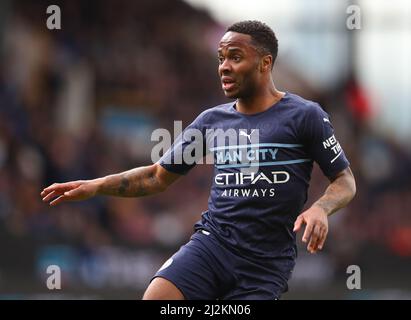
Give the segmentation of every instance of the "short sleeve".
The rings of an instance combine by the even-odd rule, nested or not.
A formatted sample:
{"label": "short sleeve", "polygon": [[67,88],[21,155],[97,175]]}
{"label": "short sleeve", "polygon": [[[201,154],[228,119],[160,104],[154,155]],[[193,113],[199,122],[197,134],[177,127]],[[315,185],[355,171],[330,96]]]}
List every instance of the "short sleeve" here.
{"label": "short sleeve", "polygon": [[191,124],[184,129],[174,142],[170,148],[160,159],[158,163],[167,170],[171,172],[183,175],[187,173],[198,163],[202,160],[205,154],[204,126],[203,121],[203,114],[200,114]]}
{"label": "short sleeve", "polygon": [[309,106],[304,123],[304,139],[308,154],[320,167],[322,171],[326,176],[331,178],[336,176],[340,172],[349,166],[349,162],[337,138],[329,116],[317,103]]}

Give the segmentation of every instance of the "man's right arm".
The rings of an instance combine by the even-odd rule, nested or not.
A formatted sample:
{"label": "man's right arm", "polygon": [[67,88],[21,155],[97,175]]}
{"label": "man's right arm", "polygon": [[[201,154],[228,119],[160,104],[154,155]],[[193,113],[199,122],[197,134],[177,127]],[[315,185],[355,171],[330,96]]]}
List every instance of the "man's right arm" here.
{"label": "man's right arm", "polygon": [[44,202],[49,202],[51,206],[65,201],[76,201],[85,200],[96,195],[105,195],[125,197],[139,197],[158,193],[163,191],[171,184],[178,179],[181,175],[170,172],[157,163],[152,165],[143,167],[135,168],[121,173],[115,174],[100,178],[91,180],[83,180],[64,183],[56,183],[44,189],[41,193]]}

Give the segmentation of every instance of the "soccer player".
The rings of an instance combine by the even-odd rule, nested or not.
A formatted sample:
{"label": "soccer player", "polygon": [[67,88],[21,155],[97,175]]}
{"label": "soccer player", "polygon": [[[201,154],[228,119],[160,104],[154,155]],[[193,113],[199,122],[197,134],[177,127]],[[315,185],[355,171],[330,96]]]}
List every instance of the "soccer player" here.
{"label": "soccer player", "polygon": [[[309,101],[289,92],[280,92],[273,86],[272,71],[279,47],[275,34],[266,24],[256,21],[241,21],[229,27],[219,43],[218,54],[218,71],[225,96],[236,100],[204,111],[186,129],[197,129],[205,135],[207,129],[235,130],[239,136],[244,135],[250,143],[229,146],[223,138],[220,144],[207,150],[214,155],[214,178],[207,209],[194,227],[194,232],[189,242],[183,246],[156,272],[142,299],[278,299],[288,288],[287,283],[294,267],[297,254],[296,233],[305,225],[302,241],[307,243],[307,250],[312,254],[323,248],[328,233],[328,216],[349,203],[356,193],[355,181],[347,159],[336,137],[328,116],[317,103]],[[183,151],[193,141],[182,136],[157,163],[97,179],[54,184],[42,190],[43,201],[55,205],[64,201],[84,200],[97,195],[138,197],[162,192],[182,175],[186,174],[195,164],[173,161],[179,146]],[[301,213],[306,198],[314,160],[318,163],[322,171],[329,178],[330,183],[324,194],[308,209]],[[259,137],[256,145],[251,141],[257,131]],[[255,170],[246,172],[242,169],[247,166]]]}

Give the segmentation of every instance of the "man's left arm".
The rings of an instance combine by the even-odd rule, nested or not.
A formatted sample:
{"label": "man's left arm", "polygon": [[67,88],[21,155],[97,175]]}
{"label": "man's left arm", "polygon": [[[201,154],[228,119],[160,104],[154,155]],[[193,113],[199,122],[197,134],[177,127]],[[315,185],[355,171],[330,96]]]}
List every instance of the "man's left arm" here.
{"label": "man's left arm", "polygon": [[308,242],[307,250],[311,253],[316,253],[317,251],[322,249],[328,233],[328,216],[347,205],[355,195],[356,191],[355,179],[350,168],[348,167],[336,175],[331,181],[323,196],[314,203],[310,208],[299,215],[295,221],[294,232],[298,232],[304,223],[306,226],[302,241],[306,243]]}

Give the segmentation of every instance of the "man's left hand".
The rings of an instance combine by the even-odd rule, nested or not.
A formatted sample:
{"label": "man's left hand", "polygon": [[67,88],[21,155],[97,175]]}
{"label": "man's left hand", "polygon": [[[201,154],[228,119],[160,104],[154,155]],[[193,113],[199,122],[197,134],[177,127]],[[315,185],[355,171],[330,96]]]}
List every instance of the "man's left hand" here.
{"label": "man's left hand", "polygon": [[302,240],[304,243],[308,243],[307,250],[311,253],[316,253],[317,251],[322,249],[328,233],[328,217],[325,211],[320,207],[315,205],[310,208],[302,213],[298,216],[295,222],[293,231],[298,232],[305,223],[306,225],[305,231]]}

